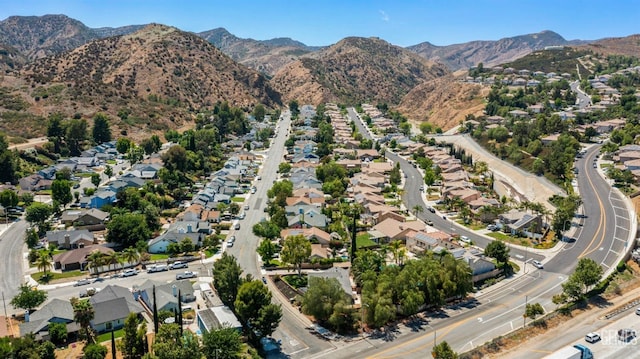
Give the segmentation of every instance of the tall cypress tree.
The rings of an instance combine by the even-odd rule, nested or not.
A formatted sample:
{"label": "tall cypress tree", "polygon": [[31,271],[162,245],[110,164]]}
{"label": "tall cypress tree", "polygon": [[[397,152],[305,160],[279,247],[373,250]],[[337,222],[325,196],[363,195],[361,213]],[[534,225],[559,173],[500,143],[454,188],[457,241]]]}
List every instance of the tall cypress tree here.
{"label": "tall cypress tree", "polygon": [[111,345],[112,359],[116,359],[116,347],[114,334],[114,330],[112,328],[111,333]]}
{"label": "tall cypress tree", "polygon": [[183,334],[183,330],[182,313],[181,296],[181,292],[179,289],[178,294],[178,322],[180,330],[180,336],[182,339]]}
{"label": "tall cypress tree", "polygon": [[154,331],[157,335],[159,326],[158,321],[158,315],[156,297],[156,292],[155,285],[153,285],[153,315],[154,327]]}

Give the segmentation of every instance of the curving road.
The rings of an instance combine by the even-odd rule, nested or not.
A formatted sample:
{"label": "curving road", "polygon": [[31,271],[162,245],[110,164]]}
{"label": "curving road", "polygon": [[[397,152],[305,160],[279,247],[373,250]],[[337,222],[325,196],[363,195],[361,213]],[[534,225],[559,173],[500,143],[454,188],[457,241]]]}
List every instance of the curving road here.
{"label": "curving road", "polygon": [[[635,232],[635,224],[629,221],[630,215],[624,201],[617,193],[612,191],[606,182],[592,165],[598,148],[591,148],[584,159],[577,162],[580,173],[578,181],[584,201],[584,214],[587,218],[582,220],[583,226],[579,228],[574,239],[564,246],[557,255],[546,262],[544,271],[529,266],[524,275],[517,276],[477,294],[473,300],[463,305],[445,310],[415,326],[400,326],[393,339],[385,338],[372,338],[319,357],[336,359],[341,358],[423,358],[429,354],[434,342],[445,339],[457,352],[465,352],[498,336],[503,335],[522,325],[525,303],[539,303],[548,311],[555,309],[550,298],[561,291],[561,285],[572,271],[579,258],[586,256],[595,260],[606,269],[614,268],[627,245],[631,231]],[[405,205],[409,208],[422,201],[422,196],[415,192],[415,182],[422,181],[414,168],[401,158],[388,156],[391,160],[397,160],[408,175],[405,193]],[[434,221],[435,226],[444,229],[442,219],[428,218]],[[545,356],[540,353],[529,353],[531,358]],[[480,238],[470,235],[472,239],[482,246]],[[511,250],[515,256],[517,251]]]}
{"label": "curving road", "polygon": [[[8,303],[18,292],[19,285],[24,283],[24,254],[27,248],[24,239],[26,229],[28,225],[26,221],[22,219],[17,222],[12,223],[0,236],[0,253],[2,253],[2,259],[0,262],[0,290],[3,294]],[[11,306],[7,306],[8,313],[18,313]]]}

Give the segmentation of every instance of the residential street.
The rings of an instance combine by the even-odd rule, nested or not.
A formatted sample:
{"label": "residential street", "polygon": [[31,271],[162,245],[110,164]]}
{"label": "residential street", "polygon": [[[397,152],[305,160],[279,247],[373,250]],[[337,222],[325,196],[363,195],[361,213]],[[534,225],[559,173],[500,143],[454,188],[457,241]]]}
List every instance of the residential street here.
{"label": "residential street", "polygon": [[16,310],[11,306],[7,304],[18,292],[19,285],[24,283],[24,255],[27,248],[24,239],[25,232],[28,224],[23,218],[18,221],[11,224],[8,229],[4,230],[0,236],[0,253],[2,253],[2,260],[0,260],[0,290],[4,295],[7,305],[7,314],[18,313],[21,310]]}

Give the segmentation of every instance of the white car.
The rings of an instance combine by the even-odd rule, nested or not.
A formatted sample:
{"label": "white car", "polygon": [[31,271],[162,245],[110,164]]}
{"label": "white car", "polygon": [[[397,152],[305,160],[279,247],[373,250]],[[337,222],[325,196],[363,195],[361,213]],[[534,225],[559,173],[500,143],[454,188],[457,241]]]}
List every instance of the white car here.
{"label": "white car", "polygon": [[175,261],[177,262],[172,263],[169,265],[169,269],[174,270],[172,269],[188,268],[188,264],[185,262]]}
{"label": "white car", "polygon": [[127,269],[123,271],[121,276],[124,277],[134,276],[138,274],[138,271],[135,269]]}
{"label": "white car", "polygon": [[461,236],[460,239],[462,242],[467,243],[471,243],[471,240],[466,236]]}
{"label": "white car", "polygon": [[532,264],[537,268],[539,269],[543,269],[543,264],[540,262],[536,260],[532,260]]}
{"label": "white car", "polygon": [[197,272],[187,271],[186,271],[182,273],[178,273],[176,276],[176,280],[187,279],[192,278],[196,278],[197,276]]}
{"label": "white car", "polygon": [[588,333],[585,337],[585,341],[589,343],[594,343],[601,340],[601,338],[599,334],[594,332],[590,332],[592,333]]}

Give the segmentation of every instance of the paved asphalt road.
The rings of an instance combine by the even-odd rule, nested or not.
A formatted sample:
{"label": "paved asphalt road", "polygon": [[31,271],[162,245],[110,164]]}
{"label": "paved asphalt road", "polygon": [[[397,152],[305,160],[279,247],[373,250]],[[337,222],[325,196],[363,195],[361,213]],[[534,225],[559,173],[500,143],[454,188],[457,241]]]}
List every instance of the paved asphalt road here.
{"label": "paved asphalt road", "polygon": [[[233,233],[237,238],[233,247],[227,248],[227,252],[234,255],[237,259],[245,274],[251,274],[255,279],[264,276],[259,267],[260,259],[256,251],[260,239],[252,233],[252,226],[268,215],[263,211],[266,206],[267,196],[266,194],[277,178],[278,165],[284,160],[285,142],[288,137],[289,128],[291,123],[289,113],[282,114],[284,118],[280,121],[276,137],[272,139],[272,144],[267,153],[267,157],[263,164],[260,172],[261,180],[254,182],[256,193],[251,195],[245,203],[251,207],[246,212],[246,218],[240,222],[242,227]],[[281,353],[270,353],[269,358],[304,358],[333,347],[330,343],[312,335],[306,328],[311,324],[283,298],[279,294],[272,286],[272,293],[274,293],[274,301],[282,304],[283,317],[277,330],[273,335],[274,339],[281,341]]]}
{"label": "paved asphalt road", "polygon": [[[24,281],[23,255],[26,250],[26,245],[24,241],[25,232],[28,224],[23,218],[18,221],[11,224],[0,236],[0,252],[4,258],[0,262],[0,291],[3,293],[7,303],[18,293],[18,288]],[[7,310],[8,314],[17,313],[11,306],[7,304]]]}
{"label": "paved asphalt road", "polygon": [[576,105],[577,105],[579,109],[581,109],[585,108],[591,104],[591,99],[586,93],[579,89],[579,81],[575,81],[570,83],[570,87],[572,91],[576,93],[577,98],[576,101]]}
{"label": "paved asphalt road", "polygon": [[[625,244],[620,239],[628,233],[629,224],[625,206],[609,188],[604,179],[593,170],[592,160],[596,150],[592,148],[577,166],[582,166],[579,181],[586,202],[584,215],[597,220],[589,221],[576,234],[575,242],[570,243],[556,256],[545,264],[544,270],[528,267],[526,274],[510,279],[504,284],[478,292],[474,299],[466,304],[437,313],[425,321],[412,326],[401,325],[391,337],[371,338],[318,357],[345,358],[421,358],[428,356],[434,341],[447,340],[457,352],[464,352],[522,325],[525,303],[539,303],[549,311],[555,308],[550,299],[553,295],[560,292],[562,283],[572,271],[579,257],[587,256],[603,264],[605,269],[615,264]],[[410,168],[405,168],[401,160],[401,169],[408,171],[407,186],[405,201],[412,199],[421,201],[422,197],[412,191],[416,175]],[[436,227],[444,225],[432,218]],[[468,236],[481,245],[481,239]],[[545,355],[531,353],[531,357],[541,357]],[[406,202],[406,207],[411,208],[414,202]],[[512,249],[512,254],[518,253]]]}

